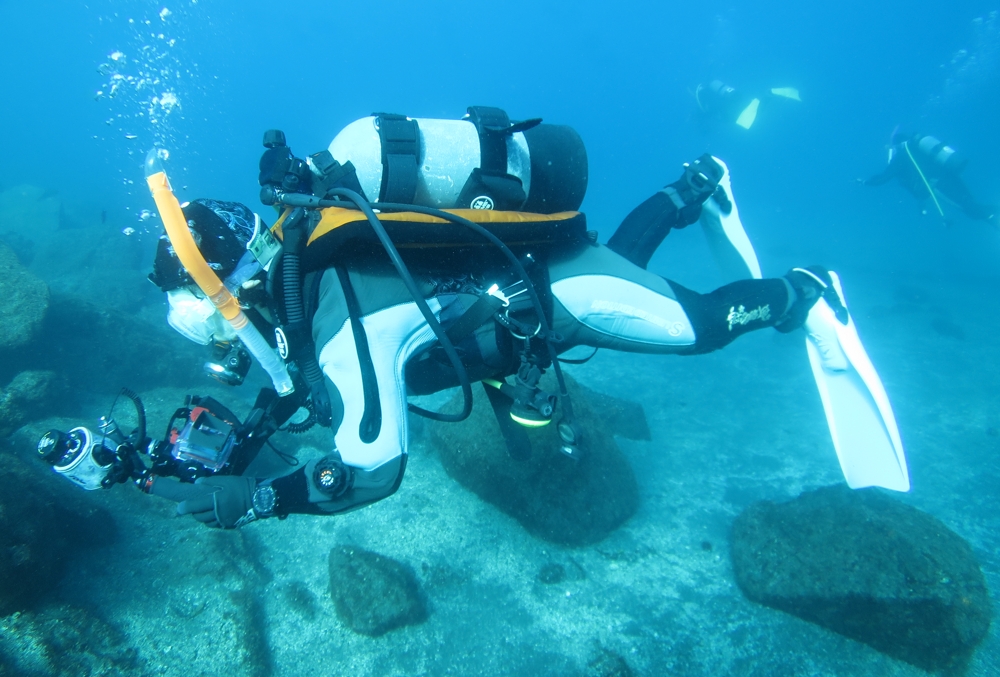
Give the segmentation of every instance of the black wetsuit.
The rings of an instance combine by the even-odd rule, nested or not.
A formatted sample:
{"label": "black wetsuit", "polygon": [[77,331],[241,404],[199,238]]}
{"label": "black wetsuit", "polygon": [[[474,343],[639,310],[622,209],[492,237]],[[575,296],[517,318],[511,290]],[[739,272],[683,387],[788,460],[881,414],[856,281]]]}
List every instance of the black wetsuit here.
{"label": "black wetsuit", "polygon": [[894,145],[890,151],[890,159],[885,169],[880,173],[864,181],[867,186],[879,186],[895,180],[917,199],[922,201],[930,198],[936,202],[943,218],[947,217],[946,206],[940,204],[942,196],[955,205],[970,218],[976,220],[990,220],[995,218],[996,207],[978,202],[960,176],[961,166],[951,167],[941,164],[931,156],[921,151],[919,143],[922,137],[918,135]]}

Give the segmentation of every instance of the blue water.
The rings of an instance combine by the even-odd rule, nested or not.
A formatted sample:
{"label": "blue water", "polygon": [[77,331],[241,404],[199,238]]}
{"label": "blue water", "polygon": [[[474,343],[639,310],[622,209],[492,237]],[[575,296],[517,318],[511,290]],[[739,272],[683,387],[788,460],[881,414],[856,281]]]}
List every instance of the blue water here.
{"label": "blue water", "polygon": [[[514,119],[537,117],[576,128],[586,142],[591,177],[583,211],[605,239],[634,205],[681,174],[681,165],[707,151],[727,160],[743,219],[767,277],[814,261],[855,273],[860,306],[877,316],[901,286],[931,290],[927,315],[943,314],[967,328],[965,345],[933,335],[926,320],[873,323],[871,351],[897,404],[904,440],[913,440],[914,502],[944,518],[984,554],[995,548],[996,523],[975,516],[996,513],[997,492],[964,506],[961,484],[919,476],[917,469],[946,474],[921,436],[932,435],[962,464],[960,476],[974,482],[980,465],[996,473],[996,445],[984,437],[949,437],[945,430],[972,419],[996,427],[995,291],[1000,280],[1000,232],[957,214],[950,228],[897,185],[865,189],[856,181],[883,169],[889,136],[896,125],[937,135],[970,159],[964,178],[980,201],[1000,204],[1000,18],[996,1],[787,3],[553,2],[542,0],[487,4],[453,1],[354,3],[310,1],[277,4],[256,0],[25,2],[0,1],[0,65],[0,191],[25,184],[56,192],[63,204],[93,215],[86,227],[104,232],[110,243],[131,237],[150,262],[159,226],[142,179],[141,159],[153,144],[169,148],[171,181],[181,197],[238,200],[258,209],[257,167],[263,130],[280,127],[299,156],[321,150],[345,124],[378,110],[429,118],[459,118],[469,105],[503,106]],[[700,123],[693,93],[698,84],[717,78],[747,91],[793,85],[803,101],[763,107],[752,130]],[[702,290],[715,284],[700,242],[685,232],[672,235],[651,268]],[[710,411],[716,402],[699,389],[720,371],[788,347],[754,336],[730,358],[707,357],[704,366],[684,366],[695,401]],[[790,657],[765,664],[789,674],[831,674],[837,662],[812,655],[807,641]],[[657,601],[641,606],[652,592],[635,591],[633,621],[670,629]],[[444,674],[447,665],[415,650],[411,674]],[[681,674],[709,674],[711,663],[708,652],[691,650]],[[642,665],[657,663],[651,632],[634,631]],[[805,632],[827,652],[854,651],[845,639],[825,640],[810,626]],[[379,525],[377,505],[350,527],[354,536]],[[274,646],[280,666],[293,664],[294,646]],[[644,363],[628,356],[621,373],[641,375]],[[938,365],[926,379],[914,375],[911,362]],[[31,223],[0,223],[0,231],[30,233]],[[373,676],[380,670],[358,659],[349,665]],[[602,376],[593,380],[613,392],[622,382]],[[460,642],[462,633],[445,624],[441,636]],[[322,593],[323,544],[314,588]],[[473,637],[483,651],[501,651],[489,640]],[[452,599],[438,603],[457,615],[462,604]],[[991,557],[987,579],[997,584],[997,561]],[[267,524],[268,538],[280,539],[281,524]],[[74,229],[56,232],[72,249]],[[148,654],[171,665],[159,644]],[[476,593],[496,597],[493,580]],[[769,651],[761,638],[747,656]],[[765,626],[781,634],[780,622],[767,617]],[[725,473],[725,468],[708,465],[698,471]],[[660,400],[651,390],[646,408]]]}

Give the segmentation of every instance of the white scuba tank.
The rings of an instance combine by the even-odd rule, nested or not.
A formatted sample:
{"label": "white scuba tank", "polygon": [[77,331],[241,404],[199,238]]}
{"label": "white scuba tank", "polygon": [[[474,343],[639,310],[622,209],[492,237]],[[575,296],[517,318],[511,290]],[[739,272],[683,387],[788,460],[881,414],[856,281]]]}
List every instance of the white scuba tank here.
{"label": "white scuba tank", "polygon": [[915,138],[916,148],[924,155],[935,162],[938,166],[956,174],[961,172],[967,164],[967,159],[956,153],[955,149],[929,134]]}
{"label": "white scuba tank", "polygon": [[[417,122],[418,134],[416,169],[416,184],[411,204],[442,209],[458,208],[505,209],[542,213],[577,210],[582,202],[587,184],[587,157],[582,141],[572,127],[542,124],[506,135],[506,176],[502,180],[519,182],[525,197],[517,204],[495,200],[488,188],[465,190],[474,174],[483,165],[480,135],[475,124],[469,119],[451,120],[419,118],[406,118]],[[351,161],[365,196],[375,203],[383,192],[384,159],[379,115],[373,115],[352,122],[336,135],[327,150],[341,165]]]}

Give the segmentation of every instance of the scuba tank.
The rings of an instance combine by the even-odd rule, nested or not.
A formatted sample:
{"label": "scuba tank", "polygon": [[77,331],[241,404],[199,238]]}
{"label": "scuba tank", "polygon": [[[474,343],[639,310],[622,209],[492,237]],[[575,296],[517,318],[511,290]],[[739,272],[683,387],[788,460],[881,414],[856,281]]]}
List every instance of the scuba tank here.
{"label": "scuba tank", "polygon": [[332,141],[327,151],[342,165],[352,163],[365,198],[372,202],[400,203],[442,209],[489,209],[547,214],[578,210],[585,196],[588,178],[587,156],[581,137],[569,126],[542,124],[540,118],[512,123],[503,109],[473,106],[462,120],[444,120],[377,114],[350,123]]}
{"label": "scuba tank", "polygon": [[954,149],[935,137],[928,135],[921,135],[917,134],[910,142],[910,147],[917,150],[928,159],[934,162],[937,167],[949,173],[958,174],[963,171],[969,160],[958,153]]}

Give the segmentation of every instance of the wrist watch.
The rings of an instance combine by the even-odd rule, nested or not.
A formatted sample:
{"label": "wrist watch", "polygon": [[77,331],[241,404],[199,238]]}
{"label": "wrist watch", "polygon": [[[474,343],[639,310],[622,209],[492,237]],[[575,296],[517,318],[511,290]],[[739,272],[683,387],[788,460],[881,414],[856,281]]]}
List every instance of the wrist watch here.
{"label": "wrist watch", "polygon": [[271,484],[262,484],[257,487],[252,496],[252,503],[254,512],[258,518],[265,518],[273,516],[276,507],[277,499],[277,492]]}

